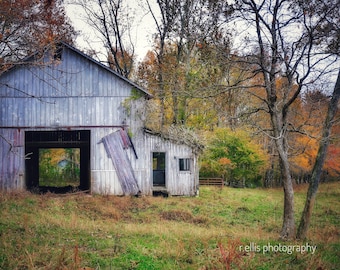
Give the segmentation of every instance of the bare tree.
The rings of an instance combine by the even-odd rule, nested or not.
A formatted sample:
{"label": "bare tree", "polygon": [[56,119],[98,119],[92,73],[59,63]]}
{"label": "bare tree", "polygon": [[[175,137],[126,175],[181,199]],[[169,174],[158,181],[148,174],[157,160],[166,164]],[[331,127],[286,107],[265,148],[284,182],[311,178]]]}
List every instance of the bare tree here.
{"label": "bare tree", "polygon": [[107,61],[110,67],[126,78],[129,77],[133,68],[135,55],[135,47],[131,37],[131,30],[134,17],[131,9],[126,5],[126,1],[120,0],[75,0],[75,2],[78,6],[82,7],[86,15],[85,20],[88,24],[91,27],[96,31],[107,53]]}
{"label": "bare tree", "polygon": [[157,0],[157,7],[155,7],[151,4],[149,0],[146,0],[147,7],[156,25],[156,30],[155,39],[156,43],[155,50],[157,58],[157,73],[156,77],[157,83],[157,96],[160,101],[160,129],[165,125],[165,101],[166,93],[165,95],[164,69],[166,65],[165,61],[166,47],[166,42],[170,35],[178,17],[180,0]]}
{"label": "bare tree", "polygon": [[[293,183],[289,160],[289,145],[288,136],[290,124],[290,116],[292,105],[299,96],[303,88],[309,84],[313,83],[326,73],[334,58],[320,49],[322,41],[325,40],[325,36],[321,36],[318,30],[323,24],[334,7],[330,4],[318,14],[314,14],[301,6],[295,7],[294,1],[288,0],[263,1],[247,0],[238,0],[234,6],[238,20],[252,32],[247,37],[247,46],[255,49],[247,59],[250,59],[250,64],[255,66],[255,74],[261,76],[263,82],[257,86],[262,87],[265,93],[264,97],[258,96],[265,107],[270,119],[271,129],[269,135],[274,140],[279,160],[284,192],[284,208],[282,229],[280,235],[280,239],[291,239],[295,237],[296,229],[294,215],[294,196]],[[284,77],[286,82],[283,86],[278,87],[278,79]]]}
{"label": "bare tree", "polygon": [[[331,131],[338,109],[338,104],[340,97],[340,71],[338,71],[337,80],[333,90],[331,99],[328,105],[328,109],[326,117],[324,121],[324,125],[322,130],[322,134],[317,155],[312,172],[303,212],[301,216],[300,223],[297,232],[297,238],[302,239],[306,238],[314,205],[323,167],[325,161],[328,148],[331,138]],[[321,40],[325,47],[324,48],[325,52],[331,55],[340,55],[340,39],[339,16],[339,6],[337,2],[331,1],[325,4],[317,1],[309,1],[308,4],[302,2],[298,2],[299,6],[310,12],[318,14],[318,16],[322,16],[324,10],[328,10],[328,13],[324,20],[317,30],[316,38]]]}
{"label": "bare tree", "polygon": [[320,142],[317,157],[313,169],[308,191],[304,208],[301,218],[297,233],[297,238],[302,239],[306,238],[306,237],[310,223],[311,216],[314,205],[322,171],[322,168],[325,160],[328,147],[330,140],[330,133],[334,120],[336,114],[338,109],[338,102],[340,98],[340,71],[339,71],[336,84],[333,92],[331,100],[329,104],[328,110],[323,129],[322,136]]}

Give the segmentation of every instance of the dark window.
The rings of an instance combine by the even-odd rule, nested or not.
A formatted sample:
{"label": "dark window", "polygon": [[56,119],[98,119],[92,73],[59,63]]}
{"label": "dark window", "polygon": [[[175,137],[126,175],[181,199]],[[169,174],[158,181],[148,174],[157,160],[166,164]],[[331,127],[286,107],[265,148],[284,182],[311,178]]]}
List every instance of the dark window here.
{"label": "dark window", "polygon": [[59,61],[63,60],[62,59],[63,47],[62,45],[57,45],[55,49],[54,56],[53,54],[54,60]]}
{"label": "dark window", "polygon": [[153,155],[153,170],[165,170],[165,153],[163,152],[154,152]]}
{"label": "dark window", "polygon": [[179,161],[179,170],[182,171],[190,171],[190,159],[188,158],[180,158]]}

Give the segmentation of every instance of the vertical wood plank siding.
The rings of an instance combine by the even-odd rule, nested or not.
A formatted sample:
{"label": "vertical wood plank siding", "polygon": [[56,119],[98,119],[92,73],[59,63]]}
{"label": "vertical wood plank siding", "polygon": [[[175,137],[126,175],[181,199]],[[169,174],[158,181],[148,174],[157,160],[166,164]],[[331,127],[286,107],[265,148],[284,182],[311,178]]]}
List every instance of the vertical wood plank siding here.
{"label": "vertical wood plank siding", "polygon": [[24,187],[24,132],[17,129],[9,130],[11,129],[0,129],[0,186],[0,190],[9,191],[15,189],[23,189]]}
{"label": "vertical wood plank siding", "polygon": [[127,144],[123,141],[123,137],[121,135],[120,130],[107,135],[102,140],[104,144],[105,148],[115,167],[119,182],[120,182],[124,195],[136,195],[139,191],[137,183],[132,166],[126,153],[125,150],[127,148]]}
{"label": "vertical wood plank siding", "polygon": [[104,69],[99,70],[99,66],[90,63],[90,61],[69,50],[65,50],[63,60],[58,64],[53,64],[53,69],[47,66],[42,67],[36,66],[25,66],[19,67],[12,71],[2,75],[0,81],[0,96],[2,108],[0,119],[0,126],[46,126],[55,127],[57,122],[60,126],[83,125],[120,125],[123,120],[127,119],[122,103],[125,99],[129,98],[133,87],[124,81],[118,79],[108,71]]}
{"label": "vertical wood plank siding", "polygon": [[[140,134],[135,138],[134,145],[138,147],[137,151],[140,158],[136,159],[129,158],[133,161],[133,166],[138,169],[142,169],[141,166],[140,160],[144,160],[143,164],[149,164],[149,168],[146,168],[147,179],[143,181],[145,185],[140,187],[143,193],[152,193],[153,182],[152,175],[152,152],[166,152],[166,189],[170,195],[187,195],[193,196],[197,194],[198,186],[198,171],[197,156],[193,154],[192,149],[185,145],[180,145],[155,135],[147,134]],[[192,167],[190,171],[179,171],[179,158],[190,158]]]}
{"label": "vertical wood plank siding", "polygon": [[[114,74],[109,70],[76,50],[68,46],[64,47],[61,61],[52,63],[48,55],[45,59],[45,64],[29,65],[21,65],[0,76],[0,133],[3,138],[0,137],[0,189],[6,190],[24,188],[25,170],[25,145],[24,138],[25,128],[32,127],[27,130],[54,130],[72,126],[72,130],[79,129],[91,130],[91,144],[90,148],[91,156],[91,191],[95,193],[120,195],[124,193],[121,185],[118,180],[117,172],[105,150],[102,138],[117,130],[106,126],[119,126],[126,123],[133,135],[132,140],[136,149],[138,160],[131,148],[125,150],[131,163],[138,186],[143,194],[151,195],[153,186],[152,177],[152,152],[157,151],[166,152],[167,161],[166,188],[171,195],[195,195],[197,191],[198,179],[197,159],[189,147],[173,143],[156,136],[146,134],[141,130],[144,112],[142,99],[134,102],[128,114],[125,107],[127,100],[130,100],[132,90],[135,86],[147,96],[146,92],[132,83]],[[180,172],[178,166],[178,158],[191,158],[193,166],[191,172]],[[14,147],[7,143],[7,139]]]}

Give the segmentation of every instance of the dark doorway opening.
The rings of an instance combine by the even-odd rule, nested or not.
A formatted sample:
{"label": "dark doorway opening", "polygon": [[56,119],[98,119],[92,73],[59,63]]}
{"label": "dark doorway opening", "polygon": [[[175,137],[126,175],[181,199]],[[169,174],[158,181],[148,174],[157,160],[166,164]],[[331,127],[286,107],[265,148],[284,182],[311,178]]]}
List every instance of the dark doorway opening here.
{"label": "dark doorway opening", "polygon": [[165,152],[153,152],[153,186],[158,186],[165,187],[165,181],[166,163],[166,156]]}
{"label": "dark doorway opening", "polygon": [[27,157],[25,164],[26,166],[26,185],[28,189],[32,191],[45,192],[63,193],[81,190],[90,190],[90,131],[86,130],[68,131],[57,131],[29,131],[25,132],[25,153]]}

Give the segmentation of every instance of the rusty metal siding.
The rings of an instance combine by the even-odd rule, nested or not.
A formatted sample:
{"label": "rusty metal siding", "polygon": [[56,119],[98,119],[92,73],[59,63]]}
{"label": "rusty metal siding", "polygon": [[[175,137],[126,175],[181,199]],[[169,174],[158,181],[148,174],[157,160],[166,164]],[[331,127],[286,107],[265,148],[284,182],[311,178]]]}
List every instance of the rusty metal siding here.
{"label": "rusty metal siding", "polygon": [[0,190],[5,190],[7,191],[17,189],[23,189],[24,187],[24,132],[20,130],[16,129],[0,129],[0,186]]}

